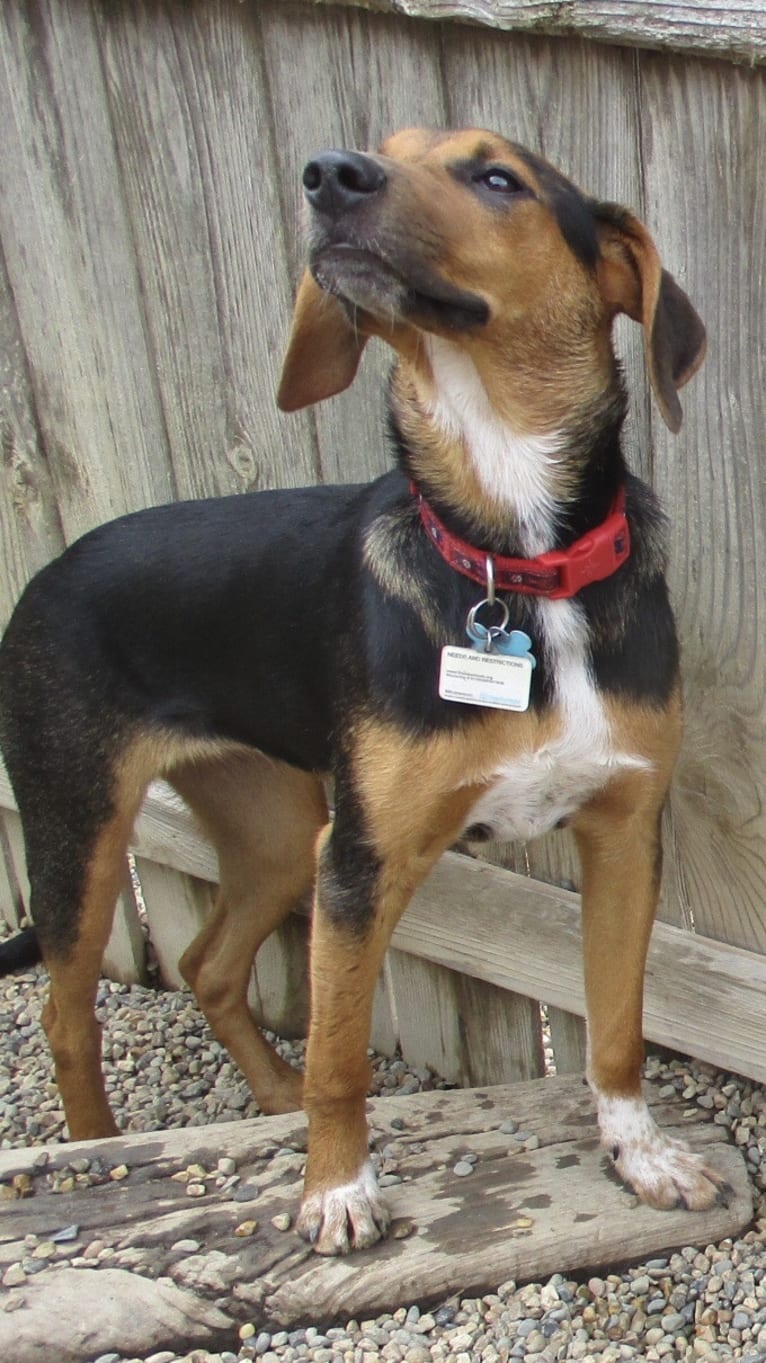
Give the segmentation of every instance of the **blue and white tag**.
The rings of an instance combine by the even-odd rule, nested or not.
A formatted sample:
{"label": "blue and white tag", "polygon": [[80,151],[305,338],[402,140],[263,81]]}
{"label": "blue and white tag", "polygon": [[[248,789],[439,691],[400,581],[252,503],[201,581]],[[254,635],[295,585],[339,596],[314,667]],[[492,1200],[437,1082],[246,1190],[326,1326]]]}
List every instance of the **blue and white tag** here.
{"label": "blue and white tag", "polygon": [[442,649],[439,682],[439,695],[443,700],[520,712],[529,709],[533,664],[529,656],[512,656],[500,653],[479,652],[474,649],[448,645]]}

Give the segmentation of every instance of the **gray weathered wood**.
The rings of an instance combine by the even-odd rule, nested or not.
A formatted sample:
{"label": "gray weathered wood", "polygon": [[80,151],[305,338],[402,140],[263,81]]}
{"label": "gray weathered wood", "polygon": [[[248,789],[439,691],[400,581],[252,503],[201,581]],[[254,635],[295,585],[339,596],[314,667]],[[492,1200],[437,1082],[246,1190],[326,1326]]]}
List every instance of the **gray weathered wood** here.
{"label": "gray weathered wood", "polygon": [[27,358],[19,328],[17,311],[3,257],[0,252],[0,565],[0,631],[4,630],[17,599],[33,572],[41,568],[60,551],[64,544],[50,472],[34,412],[34,398]]}
{"label": "gray weathered wood", "polygon": [[187,874],[182,874],[167,865],[136,855],[136,869],[145,905],[149,933],[162,982],[168,987],[178,989],[186,987],[178,967],[180,957],[201,929],[210,911],[216,893],[212,884]]}
{"label": "gray weathered wood", "polygon": [[21,826],[19,816],[15,811],[4,809],[0,805],[0,920],[9,928],[17,928],[26,914],[28,906],[28,886],[26,882],[25,869],[20,863],[21,841]]}
{"label": "gray weathered wood", "polygon": [[535,1000],[523,997],[451,969],[419,960],[416,956],[394,949],[389,954],[389,966],[396,1003],[401,1049],[409,1064],[419,1068],[427,1067],[442,1078],[466,1088],[479,1083],[506,1083],[540,1077],[545,1072],[539,1006]]}
{"label": "gray weathered wood", "polygon": [[25,911],[23,900],[16,873],[7,832],[7,820],[19,817],[12,813],[0,810],[0,923],[9,929],[15,929],[19,926]]}
{"label": "gray weathered wood", "polygon": [[139,282],[104,88],[103,69],[91,6],[71,1],[44,3],[11,5],[0,10],[0,43],[6,72],[0,84],[0,121],[4,129],[0,176],[0,239],[30,374],[34,374],[34,404],[65,535],[69,540],[91,526],[129,508],[171,496],[162,419],[152,378],[153,364],[147,350]]}
{"label": "gray weathered wood", "polygon": [[321,3],[337,4],[398,14],[414,19],[451,20],[509,30],[529,31],[569,38],[583,36],[596,41],[720,57],[750,65],[766,61],[766,21],[761,0],[739,0],[736,4],[699,0],[569,0],[563,5],[560,0],[317,0]]}
{"label": "gray weathered wood", "polygon": [[586,1064],[586,1026],[583,1018],[565,1010],[549,1006],[547,1010],[556,1074],[561,1075],[584,1072]]}
{"label": "gray weathered wood", "polygon": [[[0,1179],[31,1175],[35,1195],[20,1201],[0,1201],[0,1264],[18,1258],[27,1234],[44,1240],[65,1223],[78,1226],[77,1240],[59,1247],[53,1263],[9,1294],[14,1310],[0,1313],[0,1351],[16,1363],[30,1363],[54,1350],[61,1363],[72,1363],[113,1350],[133,1354],[200,1343],[228,1348],[237,1325],[243,1319],[270,1326],[370,1316],[400,1304],[402,1282],[411,1300],[439,1299],[457,1290],[472,1294],[493,1290],[506,1279],[543,1279],[553,1271],[580,1272],[738,1233],[752,1216],[752,1196],[741,1152],[720,1142],[720,1130],[679,1105],[654,1105],[659,1123],[682,1133],[734,1187],[730,1204],[705,1213],[659,1212],[643,1207],[604,1172],[590,1095],[576,1079],[556,1079],[503,1087],[376,1100],[369,1104],[372,1133],[403,1182],[386,1191],[394,1218],[392,1239],[349,1260],[319,1259],[294,1234],[271,1225],[274,1214],[296,1212],[305,1147],[304,1117],[282,1117],[48,1148],[48,1171],[39,1168],[40,1149],[0,1152]],[[122,1182],[55,1195],[47,1191],[50,1174],[83,1154],[129,1170]],[[193,1163],[208,1171],[205,1196],[191,1200],[174,1177]],[[237,1198],[215,1183],[216,1162],[223,1153],[237,1162]],[[540,1140],[539,1150],[524,1151],[500,1128],[509,1117]],[[116,1253],[95,1267],[79,1255],[96,1237]],[[451,1170],[466,1150],[479,1156],[473,1175],[458,1179]],[[237,1238],[234,1228],[252,1218],[258,1222],[253,1234]],[[201,1245],[193,1255],[172,1247],[189,1236]]]}
{"label": "gray weathered wood", "polygon": [[[668,825],[665,905],[673,908],[674,921],[694,922],[700,932],[762,953],[766,948],[766,917],[763,887],[766,880],[766,659],[762,624],[766,603],[766,493],[761,462],[766,415],[763,351],[758,338],[766,311],[766,188],[761,174],[752,174],[766,136],[766,108],[763,73],[644,57],[640,101],[644,126],[644,167],[649,226],[663,237],[673,268],[709,327],[709,353],[699,379],[681,392],[686,422],[674,440],[654,418],[655,478],[670,517],[670,577],[682,629],[686,733],[671,800],[672,822]],[[731,239],[732,217],[742,225]]]}
{"label": "gray weathered wood", "polygon": [[145,983],[147,975],[147,944],[137,908],[130,869],[126,857],[124,875],[124,887],[118,899],[109,939],[104,954],[102,968],[103,974],[110,979],[126,983]]}
{"label": "gray weathered wood", "polygon": [[148,4],[101,8],[100,25],[127,201],[141,262],[147,321],[154,353],[177,489],[181,496],[196,496],[315,481],[316,467],[307,419],[299,418],[289,432],[274,403],[282,328],[291,304],[265,80],[257,78],[258,45],[253,7],[195,2],[161,8]]}

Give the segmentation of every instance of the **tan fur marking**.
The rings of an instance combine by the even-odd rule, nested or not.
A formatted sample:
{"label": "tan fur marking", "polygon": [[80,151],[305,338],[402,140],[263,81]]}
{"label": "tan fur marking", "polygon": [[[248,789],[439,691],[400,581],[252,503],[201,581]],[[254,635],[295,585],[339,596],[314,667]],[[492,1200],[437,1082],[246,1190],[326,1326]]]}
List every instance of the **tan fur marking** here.
{"label": "tan fur marking", "polygon": [[624,707],[614,702],[609,706],[613,723],[631,749],[651,757],[651,769],[622,774],[582,810],[572,824],[582,865],[582,919],[584,964],[589,1034],[589,1077],[601,1094],[608,1097],[638,1097],[640,1093],[640,1068],[643,1058],[643,988],[645,959],[659,894],[659,822],[680,740],[681,704],[677,693],[666,711],[640,707]]}
{"label": "tan fur marking", "polygon": [[125,854],[137,806],[126,806],[100,832],[88,869],[75,946],[67,955],[47,956],[46,963],[50,977],[49,995],[41,1017],[55,1065],[56,1078],[65,1112],[70,1140],[90,1139],[116,1134],[117,1129],[107,1101],[101,1062],[101,1029],[95,1018],[94,1009],[102,958],[110,933],[115,903],[126,873]]}
{"label": "tan fur marking", "polygon": [[220,882],[214,913],[179,961],[181,972],[193,990],[216,1036],[240,1068],[264,1113],[290,1112],[301,1106],[301,1078],[265,1040],[252,1018],[247,999],[252,963],[260,946],[310,888],[314,878],[314,845],[318,829],[327,821],[327,807],[320,779],[255,752],[240,750],[206,762],[192,763],[171,772],[172,783],[189,804],[216,848],[219,860]]}

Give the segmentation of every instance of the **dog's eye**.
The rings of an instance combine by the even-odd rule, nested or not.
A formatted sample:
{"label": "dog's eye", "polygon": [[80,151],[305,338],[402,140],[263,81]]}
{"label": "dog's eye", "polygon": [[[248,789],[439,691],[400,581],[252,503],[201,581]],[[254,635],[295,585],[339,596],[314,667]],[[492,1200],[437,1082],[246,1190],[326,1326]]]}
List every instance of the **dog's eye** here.
{"label": "dog's eye", "polygon": [[479,183],[494,193],[503,194],[512,194],[521,192],[526,188],[520,180],[508,170],[498,167],[491,167],[476,178]]}

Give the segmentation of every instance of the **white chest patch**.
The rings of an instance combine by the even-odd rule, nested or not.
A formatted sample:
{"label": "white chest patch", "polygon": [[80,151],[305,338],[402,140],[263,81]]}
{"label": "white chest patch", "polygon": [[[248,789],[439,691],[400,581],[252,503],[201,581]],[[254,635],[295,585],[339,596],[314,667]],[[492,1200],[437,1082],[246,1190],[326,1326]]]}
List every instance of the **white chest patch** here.
{"label": "white chest patch", "polygon": [[548,657],[552,669],[559,726],[553,737],[539,747],[531,747],[487,774],[487,788],[472,809],[466,826],[481,824],[490,829],[494,840],[532,840],[569,818],[620,769],[647,767],[644,759],[614,749],[607,717],[590,673],[586,643],[586,625],[581,607],[574,601],[538,601],[536,608],[547,643]]}

